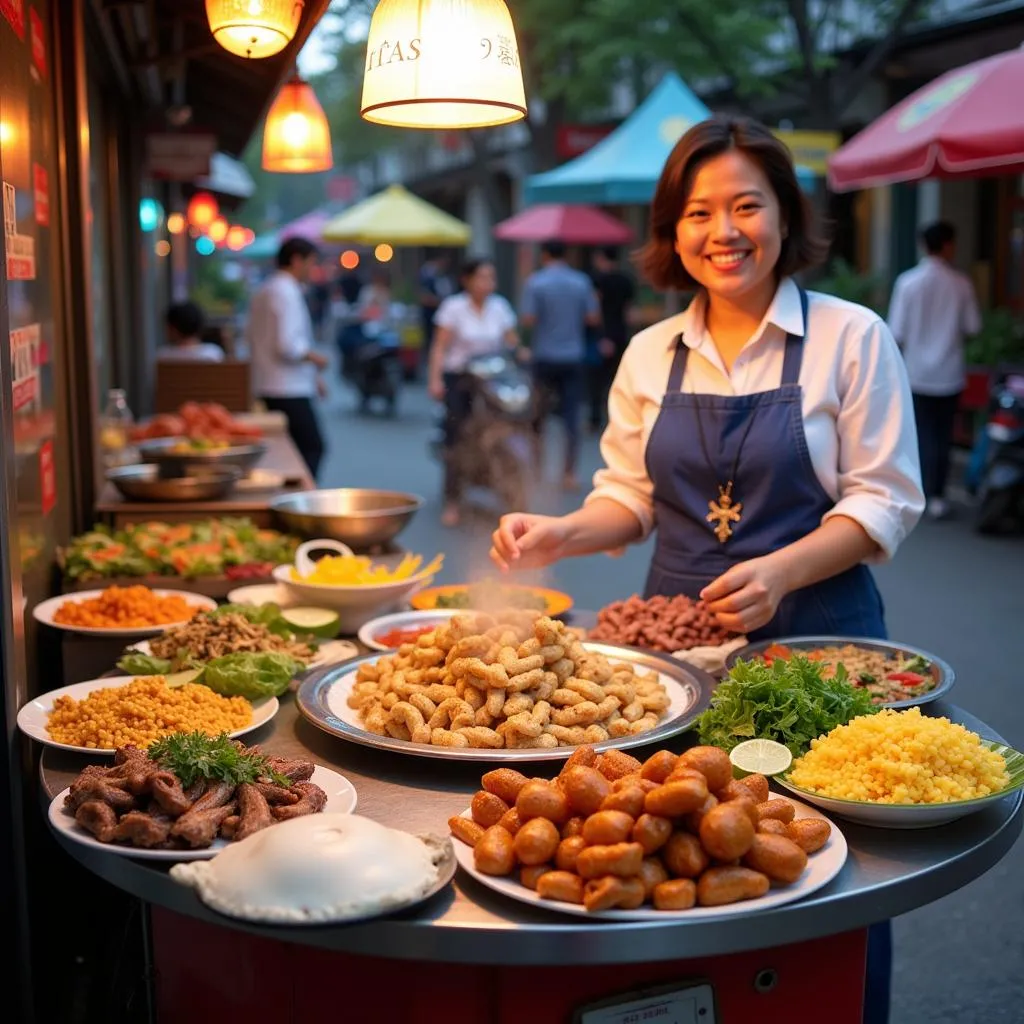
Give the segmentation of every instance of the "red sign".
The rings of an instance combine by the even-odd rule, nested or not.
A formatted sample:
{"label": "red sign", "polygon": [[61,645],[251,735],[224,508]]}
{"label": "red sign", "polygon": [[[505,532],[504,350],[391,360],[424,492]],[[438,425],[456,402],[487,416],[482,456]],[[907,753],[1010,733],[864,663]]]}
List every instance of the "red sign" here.
{"label": "red sign", "polygon": [[55,465],[52,441],[48,440],[41,445],[38,453],[42,514],[46,515],[50,513],[56,505],[57,497],[57,490]]}
{"label": "red sign", "polygon": [[20,40],[25,40],[24,0],[0,0],[0,12],[10,24]]}
{"label": "red sign", "polygon": [[47,59],[45,33],[42,22],[35,8],[30,8],[29,17],[32,61],[42,77],[45,78],[47,73]]}
{"label": "red sign", "polygon": [[612,132],[615,126],[609,125],[578,125],[568,124],[558,126],[556,141],[556,154],[563,159],[568,159],[579,155],[587,151]]}
{"label": "red sign", "polygon": [[36,223],[42,226],[49,226],[50,220],[50,214],[48,184],[48,177],[46,168],[37,163],[33,163],[34,209]]}

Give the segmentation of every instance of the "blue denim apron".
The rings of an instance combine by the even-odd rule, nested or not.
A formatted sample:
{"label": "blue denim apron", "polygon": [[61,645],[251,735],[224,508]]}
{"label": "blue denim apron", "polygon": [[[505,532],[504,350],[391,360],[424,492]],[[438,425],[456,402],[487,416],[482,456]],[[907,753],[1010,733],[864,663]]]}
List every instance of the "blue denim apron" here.
{"label": "blue denim apron", "polygon": [[[704,587],[736,563],[771,553],[813,532],[834,503],[814,473],[804,430],[799,379],[804,337],[787,334],[780,388],[740,397],[681,392],[690,349],[679,335],[662,405],[646,449],[646,467],[652,483],[657,532],[656,546],[645,588],[645,596],[685,594],[695,600]],[[754,640],[800,635],[834,635],[885,638],[883,602],[868,567],[860,565],[824,581],[786,595],[771,622],[749,635]],[[864,1024],[884,1024],[888,1019],[891,966],[891,925],[887,921],[870,928]],[[742,503],[742,517],[725,543],[719,541],[705,516],[733,464],[748,424],[750,428],[741,451],[733,489],[734,500]],[[709,448],[710,466],[700,438],[697,415]],[[800,290],[805,332],[808,306],[806,293]]]}

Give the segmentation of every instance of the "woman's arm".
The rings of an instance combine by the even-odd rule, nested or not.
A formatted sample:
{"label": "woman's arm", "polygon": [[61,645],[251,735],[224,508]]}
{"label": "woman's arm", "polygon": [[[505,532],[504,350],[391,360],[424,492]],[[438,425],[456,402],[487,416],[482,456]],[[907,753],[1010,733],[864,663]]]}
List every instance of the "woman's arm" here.
{"label": "woman's arm", "polygon": [[432,395],[437,391],[443,394],[443,369],[444,359],[453,339],[453,332],[448,328],[436,325],[430,353],[428,381],[428,385]]}
{"label": "woman's arm", "polygon": [[515,350],[520,346],[521,342],[519,335],[516,329],[514,327],[507,330],[504,335],[504,342],[507,347]]}

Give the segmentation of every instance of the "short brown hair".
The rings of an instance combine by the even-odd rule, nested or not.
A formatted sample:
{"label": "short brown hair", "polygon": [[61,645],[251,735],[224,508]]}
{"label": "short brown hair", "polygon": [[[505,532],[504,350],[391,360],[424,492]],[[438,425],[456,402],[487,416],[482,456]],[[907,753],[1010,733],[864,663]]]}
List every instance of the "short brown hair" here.
{"label": "short brown hair", "polygon": [[649,239],[637,254],[638,265],[651,284],[658,289],[694,290],[698,284],[684,268],[675,248],[676,228],[697,173],[706,160],[733,149],[739,150],[756,163],[767,177],[779,202],[782,221],[787,230],[775,270],[778,279],[823,262],[830,245],[817,229],[812,206],[800,187],[789,150],[765,126],[749,118],[717,115],[691,127],[679,140],[668,157],[660,176],[651,206]]}

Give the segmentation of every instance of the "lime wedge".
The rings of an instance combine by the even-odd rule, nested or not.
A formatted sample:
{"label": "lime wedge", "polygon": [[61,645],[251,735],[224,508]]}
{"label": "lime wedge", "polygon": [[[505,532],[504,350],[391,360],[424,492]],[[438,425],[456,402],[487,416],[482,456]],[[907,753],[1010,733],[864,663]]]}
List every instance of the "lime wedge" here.
{"label": "lime wedge", "polygon": [[769,739],[750,739],[739,744],[730,751],[730,760],[735,768],[746,774],[761,774],[767,776],[773,776],[786,771],[790,766],[793,760],[791,752],[785,745]]}
{"label": "lime wedge", "polygon": [[328,609],[305,607],[283,609],[280,616],[294,631],[301,633],[307,633],[323,639],[335,639],[340,631],[340,619],[337,613]]}
{"label": "lime wedge", "polygon": [[167,686],[171,688],[179,687],[192,682],[196,681],[203,671],[203,668],[193,668],[164,676]]}

